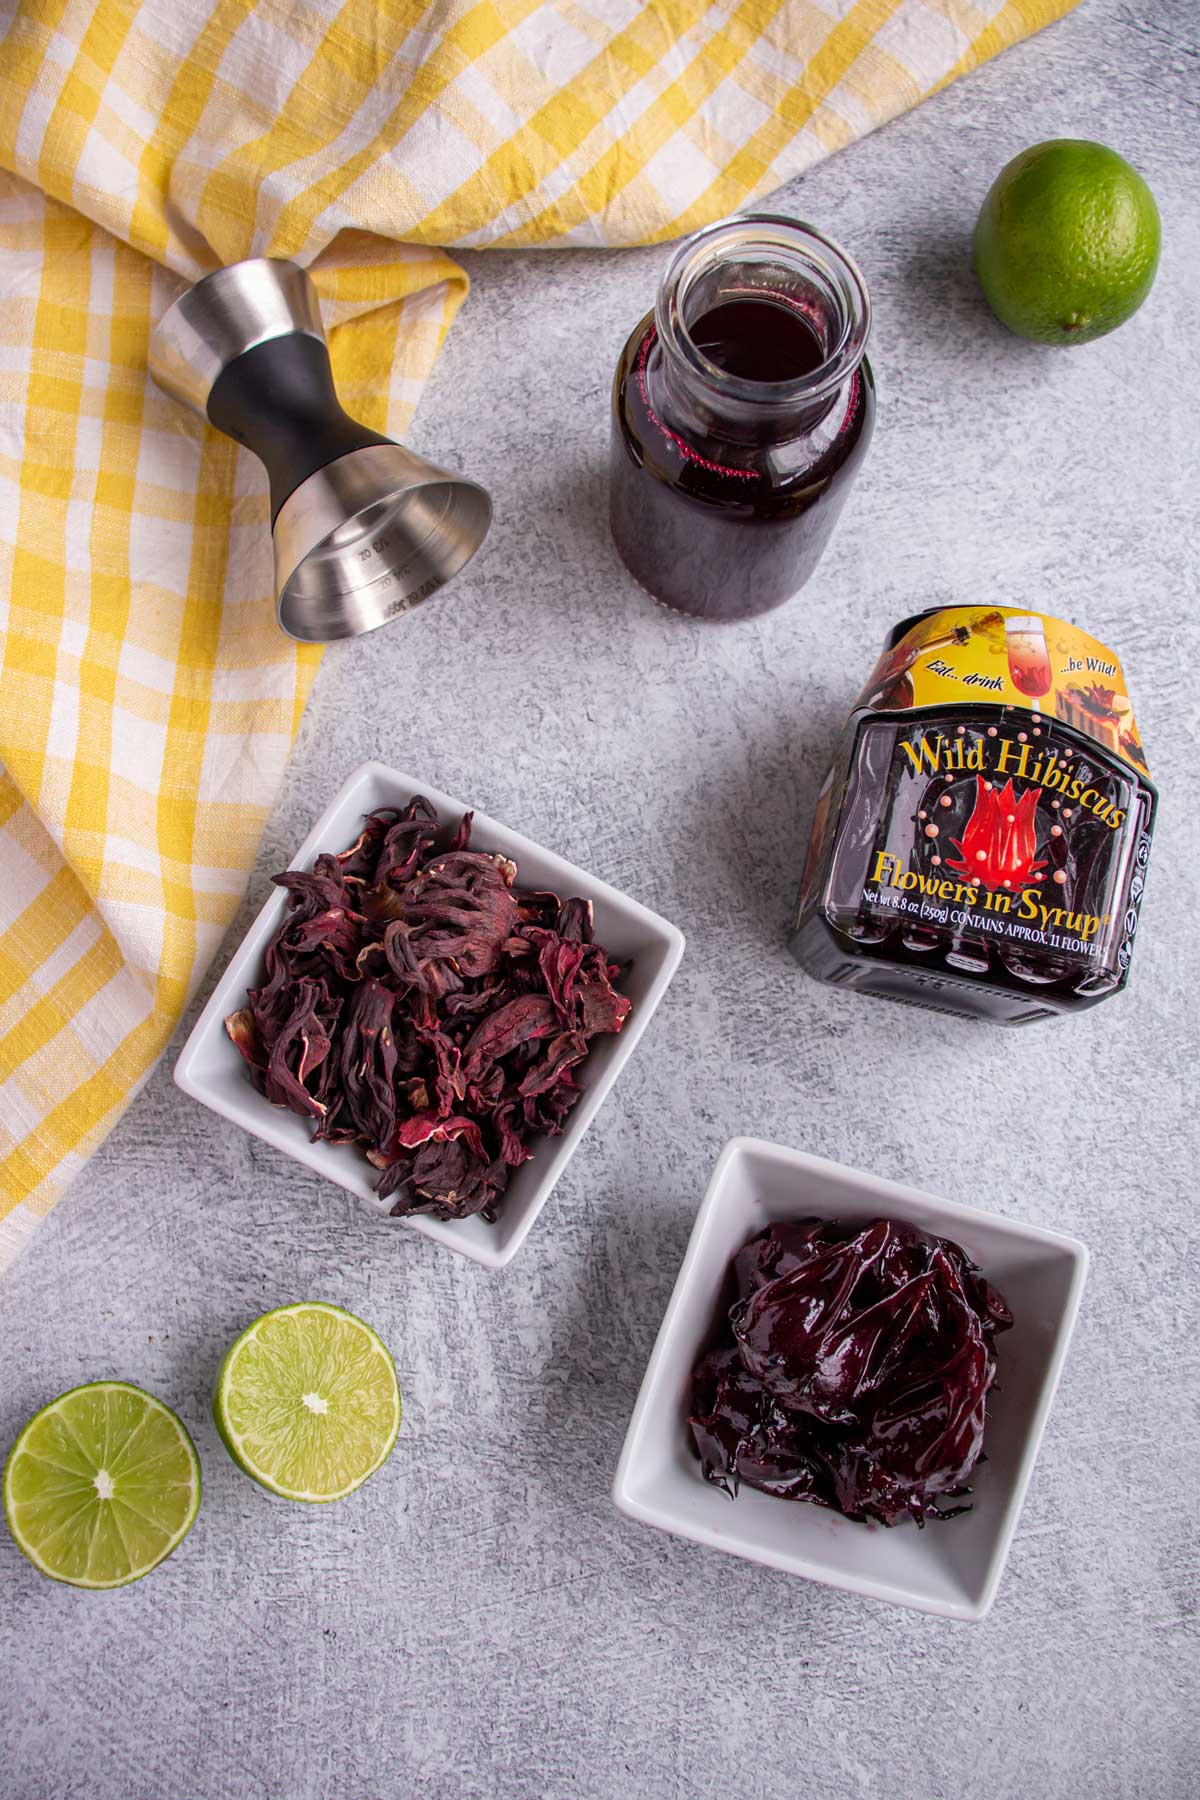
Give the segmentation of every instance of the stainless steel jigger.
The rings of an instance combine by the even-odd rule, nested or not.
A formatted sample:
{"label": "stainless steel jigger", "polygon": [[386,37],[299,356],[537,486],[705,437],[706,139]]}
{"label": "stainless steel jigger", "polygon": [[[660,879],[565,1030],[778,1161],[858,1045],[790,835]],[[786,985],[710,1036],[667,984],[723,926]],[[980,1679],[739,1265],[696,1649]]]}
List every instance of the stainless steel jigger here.
{"label": "stainless steel jigger", "polygon": [[491,502],[483,487],[435,466],[349,418],[337,399],[315,290],[305,270],[288,260],[257,258],[223,267],[194,285],[164,315],[151,337],[148,366],[157,385],[259,456],[269,475],[278,623],[294,639],[318,643],[360,634],[386,623],[432,595],[462,568],[479,548],[491,521]]}

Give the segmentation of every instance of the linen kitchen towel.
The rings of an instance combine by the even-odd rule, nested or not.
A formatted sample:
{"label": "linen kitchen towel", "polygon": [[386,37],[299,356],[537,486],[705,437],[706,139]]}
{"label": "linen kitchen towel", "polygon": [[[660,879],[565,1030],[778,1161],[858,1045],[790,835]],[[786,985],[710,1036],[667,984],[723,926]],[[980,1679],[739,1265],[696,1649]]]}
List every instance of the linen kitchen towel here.
{"label": "linen kitchen towel", "polygon": [[207,0],[17,0],[0,51],[0,1265],[6,1262],[117,1118],[163,1048],[237,906],[319,654],[283,639],[273,621],[266,485],[258,464],[158,393],[144,372],[150,327],[186,282],[249,254],[287,255],[311,267],[322,297],[339,391],[352,414],[401,437],[467,283],[442,245],[618,245],[672,238],[743,206],[1069,9],[1070,0]]}

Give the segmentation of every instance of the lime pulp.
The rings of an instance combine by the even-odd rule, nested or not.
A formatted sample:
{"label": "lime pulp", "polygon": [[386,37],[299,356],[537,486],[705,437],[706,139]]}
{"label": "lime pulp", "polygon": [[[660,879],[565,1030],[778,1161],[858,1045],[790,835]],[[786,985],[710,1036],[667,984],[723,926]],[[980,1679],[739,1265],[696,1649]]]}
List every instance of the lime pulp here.
{"label": "lime pulp", "polygon": [[353,1492],[389,1457],[401,1421],[401,1404],[393,1360],[377,1334],[360,1319],[328,1303],[306,1302],[275,1309],[259,1318],[236,1339],[223,1360],[214,1389],[213,1412],[217,1430],[238,1467],[276,1495],[304,1502],[330,1502]]}
{"label": "lime pulp", "polygon": [[30,1419],[17,1438],[3,1471],[3,1501],[9,1528],[19,1548],[42,1573],[55,1580],[92,1590],[128,1586],[158,1566],[186,1536],[197,1516],[201,1493],[200,1464],[191,1440],[179,1417],[161,1402],[131,1384],[99,1380],[65,1392]]}

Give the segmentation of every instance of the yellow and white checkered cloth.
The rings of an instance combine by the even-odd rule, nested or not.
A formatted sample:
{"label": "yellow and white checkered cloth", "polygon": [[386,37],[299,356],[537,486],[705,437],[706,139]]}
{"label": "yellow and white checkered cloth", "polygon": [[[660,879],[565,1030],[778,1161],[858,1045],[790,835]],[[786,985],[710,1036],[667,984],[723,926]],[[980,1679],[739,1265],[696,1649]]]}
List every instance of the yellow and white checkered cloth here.
{"label": "yellow and white checkered cloth", "polygon": [[737,209],[1068,9],[1067,0],[337,0],[18,0],[0,51],[0,1267],[117,1118],[161,1051],[234,912],[315,670],[318,653],[289,644],[274,627],[265,481],[256,463],[159,394],[144,374],[150,326],[187,280],[250,254],[286,255],[312,266],[326,311],[339,390],[353,415],[401,436],[467,283],[438,245],[625,244],[672,238]]}

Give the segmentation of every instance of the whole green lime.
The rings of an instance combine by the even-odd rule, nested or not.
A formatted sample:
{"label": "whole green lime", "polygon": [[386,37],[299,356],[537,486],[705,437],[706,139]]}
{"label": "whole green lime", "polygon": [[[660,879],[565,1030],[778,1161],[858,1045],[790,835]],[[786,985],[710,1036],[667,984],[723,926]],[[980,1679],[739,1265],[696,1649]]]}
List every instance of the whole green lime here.
{"label": "whole green lime", "polygon": [[1090,140],[1058,139],[1031,146],[1011,161],[1001,172],[985,198],[974,233],[974,264],[984,292],[998,319],[1018,336],[1046,345],[1079,345],[1109,333],[1136,313],[1152,287],[1159,261],[1161,226],[1155,199],[1140,174],[1114,150]]}

